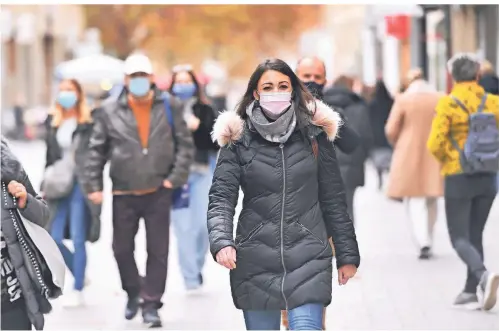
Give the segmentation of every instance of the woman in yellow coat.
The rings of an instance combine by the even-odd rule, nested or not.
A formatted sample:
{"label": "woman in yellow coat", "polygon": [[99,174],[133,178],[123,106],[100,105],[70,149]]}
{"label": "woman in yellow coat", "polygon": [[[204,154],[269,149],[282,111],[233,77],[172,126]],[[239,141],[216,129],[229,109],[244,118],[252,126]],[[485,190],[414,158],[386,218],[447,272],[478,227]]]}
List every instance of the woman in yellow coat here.
{"label": "woman in yellow coat", "polygon": [[[466,283],[463,292],[459,294],[455,301],[455,306],[477,309],[490,310],[496,303],[499,284],[499,275],[488,271],[484,264],[482,234],[497,192],[495,173],[464,173],[460,161],[460,152],[454,146],[450,136],[462,151],[469,132],[469,117],[481,108],[483,112],[495,115],[496,128],[499,124],[499,97],[491,94],[486,94],[484,90],[477,82],[479,74],[480,65],[473,55],[463,54],[457,54],[448,62],[448,68],[455,83],[450,95],[441,98],[437,106],[427,147],[434,156],[442,165],[442,174],[445,178],[445,206],[448,229],[452,245],[461,259],[468,266]],[[477,293],[481,297],[480,302]]]}

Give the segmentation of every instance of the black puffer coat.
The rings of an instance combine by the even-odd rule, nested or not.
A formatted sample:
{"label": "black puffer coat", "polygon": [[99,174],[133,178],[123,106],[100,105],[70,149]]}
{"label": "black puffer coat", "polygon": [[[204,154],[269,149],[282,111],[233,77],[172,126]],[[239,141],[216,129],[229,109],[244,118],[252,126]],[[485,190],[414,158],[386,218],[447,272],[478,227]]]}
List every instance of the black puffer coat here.
{"label": "black puffer coat", "polygon": [[351,128],[359,134],[360,145],[352,153],[344,154],[341,150],[337,152],[338,160],[343,179],[346,187],[352,189],[360,186],[364,186],[365,182],[365,169],[364,165],[367,158],[373,142],[373,137],[372,130],[369,119],[369,111],[368,106],[362,97],[355,93],[345,88],[340,87],[336,87],[327,91],[324,100],[326,103],[341,110],[342,114],[347,120]]}
{"label": "black puffer coat", "polygon": [[[314,156],[310,141],[296,131],[285,144],[269,143],[256,132],[249,129],[247,124],[234,112],[226,112],[220,115],[214,127],[214,135],[221,148],[210,193],[208,223],[211,251],[214,257],[223,247],[232,246],[237,250],[237,268],[231,271],[231,289],[236,308],[247,310],[275,310],[292,309],[307,303],[321,303],[326,306],[331,302],[332,280],[332,251],[327,238],[332,236],[335,246],[338,267],[349,264],[359,266],[360,260],[354,227],[347,213],[344,190],[332,142],[339,126],[339,115],[321,102],[312,123],[323,126],[323,130],[310,123],[308,133],[318,141],[318,158]],[[244,194],[243,205],[237,228],[235,241],[233,237],[233,221],[240,187]]]}

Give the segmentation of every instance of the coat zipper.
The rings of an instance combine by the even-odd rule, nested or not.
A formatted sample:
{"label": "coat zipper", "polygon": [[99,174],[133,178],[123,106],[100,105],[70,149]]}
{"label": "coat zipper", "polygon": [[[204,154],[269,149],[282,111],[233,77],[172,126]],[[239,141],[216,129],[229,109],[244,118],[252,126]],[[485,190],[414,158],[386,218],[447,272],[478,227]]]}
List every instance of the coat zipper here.
{"label": "coat zipper", "polygon": [[285,302],[286,310],[288,310],[288,304],[287,299],[284,292],[284,284],[287,273],[286,267],[284,261],[284,211],[285,207],[286,187],[286,169],[284,153],[284,144],[281,143],[280,146],[282,158],[283,172],[283,195],[282,199],[281,218],[280,228],[281,246],[281,258],[282,266],[284,271],[281,284],[281,291],[283,298]]}
{"label": "coat zipper", "polygon": [[[41,269],[35,257],[33,251],[29,247],[25,239],[20,230],[18,222],[11,208],[9,211],[15,230],[17,238],[23,249],[27,255],[32,265],[35,270],[37,280],[41,288],[41,293],[45,298],[49,299],[49,291],[48,287],[45,283],[42,276]],[[2,183],[3,193],[5,201],[7,201],[7,191],[4,183]],[[17,206],[17,199],[14,197],[12,197],[15,206]]]}

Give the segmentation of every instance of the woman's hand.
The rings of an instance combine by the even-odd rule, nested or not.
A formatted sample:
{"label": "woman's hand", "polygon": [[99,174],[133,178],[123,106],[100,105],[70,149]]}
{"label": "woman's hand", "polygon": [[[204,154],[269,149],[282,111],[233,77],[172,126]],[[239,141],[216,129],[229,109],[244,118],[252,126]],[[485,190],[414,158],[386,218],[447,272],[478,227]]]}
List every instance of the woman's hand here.
{"label": "woman's hand", "polygon": [[236,252],[235,248],[231,246],[227,246],[222,249],[217,253],[216,258],[217,263],[231,270],[236,268]]}
{"label": "woman's hand", "polygon": [[11,181],[8,185],[8,192],[17,198],[17,206],[22,209],[26,207],[27,199],[27,193],[26,189],[23,184],[20,183],[16,181]]}
{"label": "woman's hand", "polygon": [[338,279],[339,285],[346,285],[349,279],[354,277],[357,271],[357,267],[354,265],[344,265],[338,269]]}
{"label": "woman's hand", "polygon": [[187,126],[189,129],[190,130],[194,132],[195,131],[199,128],[200,123],[200,119],[196,117],[197,116],[191,114],[188,118],[187,121]]}

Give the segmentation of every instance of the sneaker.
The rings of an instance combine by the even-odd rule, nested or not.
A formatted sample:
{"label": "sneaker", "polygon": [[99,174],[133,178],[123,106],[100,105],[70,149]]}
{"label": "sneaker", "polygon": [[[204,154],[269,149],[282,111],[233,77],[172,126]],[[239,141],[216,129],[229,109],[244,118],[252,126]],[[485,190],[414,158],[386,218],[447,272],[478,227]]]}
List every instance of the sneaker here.
{"label": "sneaker", "polygon": [[157,328],[162,327],[162,322],[158,312],[158,309],[151,307],[144,307],[143,312],[142,310],[143,322],[150,328]]}
{"label": "sneaker", "polygon": [[420,252],[419,259],[424,260],[429,260],[432,256],[431,248],[429,247],[423,247]]}
{"label": "sneaker", "polygon": [[132,320],[137,314],[140,307],[140,299],[137,295],[137,297],[130,298],[129,297],[126,305],[125,314],[125,319],[130,320]]}
{"label": "sneaker", "polygon": [[461,292],[457,297],[454,302],[453,306],[456,308],[464,309],[469,310],[477,310],[482,309],[477,296],[475,293],[471,293]]}
{"label": "sneaker", "polygon": [[63,306],[67,308],[72,308],[81,307],[85,305],[85,303],[84,296],[82,291],[72,290],[72,291],[64,295],[64,297]]}
{"label": "sneaker", "polygon": [[499,275],[489,272],[485,272],[483,275],[481,280],[478,286],[477,291],[480,295],[482,307],[482,309],[487,311],[493,308],[497,301],[497,294],[499,287]]}

